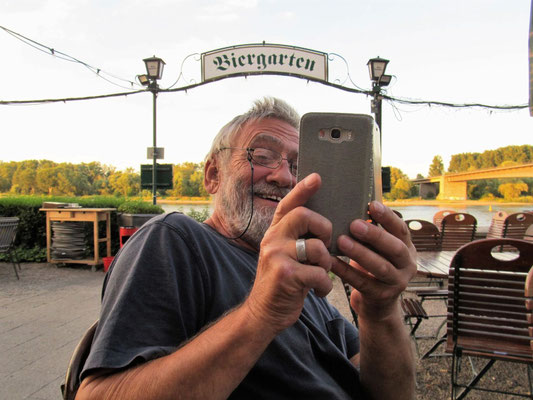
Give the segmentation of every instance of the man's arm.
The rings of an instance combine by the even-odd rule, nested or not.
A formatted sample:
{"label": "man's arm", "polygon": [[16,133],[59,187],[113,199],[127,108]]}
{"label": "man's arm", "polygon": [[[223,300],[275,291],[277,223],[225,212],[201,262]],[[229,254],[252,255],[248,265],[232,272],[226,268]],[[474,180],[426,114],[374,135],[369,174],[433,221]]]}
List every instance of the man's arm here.
{"label": "man's arm", "polygon": [[212,325],[175,352],[169,355],[126,370],[111,374],[95,374],[84,379],[78,392],[76,399],[152,399],[156,400],[181,398],[194,399],[224,399],[228,397],[252,367],[277,333],[262,321],[258,320],[245,302]]}
{"label": "man's arm", "polygon": [[[351,232],[359,241],[354,240],[345,236],[340,238],[338,244],[342,252],[354,261],[351,266],[335,258],[331,270],[354,287],[351,297],[351,305],[358,312],[360,336],[360,354],[351,361],[359,362],[361,382],[370,395],[377,399],[413,399],[415,395],[415,361],[409,336],[402,321],[398,298],[416,272],[416,251],[411,242],[405,223],[389,209],[379,203],[373,202],[370,208],[372,218],[383,226],[379,227],[360,220],[351,223]],[[367,247],[360,242],[366,243],[373,248]]]}

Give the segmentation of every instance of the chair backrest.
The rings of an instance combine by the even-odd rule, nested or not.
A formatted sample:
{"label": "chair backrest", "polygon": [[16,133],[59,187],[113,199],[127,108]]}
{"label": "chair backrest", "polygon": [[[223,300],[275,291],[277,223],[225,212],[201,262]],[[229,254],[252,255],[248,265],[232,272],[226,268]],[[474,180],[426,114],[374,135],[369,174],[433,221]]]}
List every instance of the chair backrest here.
{"label": "chair backrest", "polygon": [[0,252],[7,252],[10,248],[15,238],[17,229],[19,222],[19,217],[0,217]]}
{"label": "chair backrest", "polygon": [[98,320],[88,328],[76,347],[70,360],[67,370],[64,384],[61,385],[61,389],[63,397],[63,400],[74,400],[80,385],[79,377],[90,351],[95,332],[98,325]]}
{"label": "chair backrest", "polygon": [[520,239],[524,238],[525,233],[528,228],[533,224],[533,213],[521,212],[517,213],[511,214],[506,218],[504,228],[503,237],[511,238]]}
{"label": "chair backrest", "polygon": [[505,221],[508,216],[507,212],[502,211],[498,211],[492,215],[491,223],[487,234],[486,238],[501,238],[505,236],[503,235],[505,226]]}
{"label": "chair backrest", "polygon": [[440,238],[440,233],[436,225],[428,221],[415,219],[405,221],[411,236],[411,239],[417,251],[438,251],[441,249]]}
{"label": "chair backrest", "polygon": [[523,239],[527,241],[533,242],[533,225],[532,225],[528,227],[524,235],[524,237]]}
{"label": "chair backrest", "polygon": [[[522,240],[502,238],[478,240],[465,245],[458,250],[451,262],[449,273],[447,333],[447,351],[461,350],[462,354],[480,356],[511,361],[524,361],[533,362],[533,351],[531,345],[530,331],[533,327],[533,318],[527,304],[532,304],[525,291],[528,274],[533,274],[533,243]],[[519,253],[497,253],[502,246],[514,246]]]}
{"label": "chair backrest", "polygon": [[456,211],[454,210],[441,210],[434,214],[433,218],[433,222],[437,227],[440,231],[443,218],[448,215],[456,213]]}
{"label": "chair backrest", "polygon": [[444,217],[442,221],[441,232],[441,242],[442,250],[455,250],[465,244],[474,240],[477,225],[477,221],[475,217],[466,213],[453,213],[455,214],[450,214]]}

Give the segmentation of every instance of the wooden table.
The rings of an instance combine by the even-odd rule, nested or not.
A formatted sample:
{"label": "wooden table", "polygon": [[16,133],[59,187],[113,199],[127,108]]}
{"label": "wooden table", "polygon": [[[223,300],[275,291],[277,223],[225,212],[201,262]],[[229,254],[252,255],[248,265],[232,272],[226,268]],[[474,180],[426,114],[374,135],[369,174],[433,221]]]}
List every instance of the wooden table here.
{"label": "wooden table", "polygon": [[[431,278],[443,279],[448,277],[449,267],[456,252],[455,250],[453,251],[423,251],[417,252],[417,270],[419,274],[427,276]],[[503,251],[492,254],[499,258],[505,260],[510,260],[516,257],[518,253],[507,251]]]}
{"label": "wooden table", "polygon": [[[99,253],[99,243],[106,243],[107,257],[111,257],[111,225],[110,216],[111,212],[117,210],[114,208],[41,208],[40,211],[46,212],[47,259],[48,263],[75,263],[92,265],[94,270],[94,266],[99,265],[103,263]],[[52,259],[51,254],[51,221],[88,222],[93,222],[94,248],[94,257],[91,259]],[[106,225],[106,236],[102,238],[99,237],[98,225],[100,221],[105,221]]]}
{"label": "wooden table", "polygon": [[419,274],[434,278],[447,278],[450,264],[452,259],[455,254],[455,251],[422,251],[417,253],[417,269]]}

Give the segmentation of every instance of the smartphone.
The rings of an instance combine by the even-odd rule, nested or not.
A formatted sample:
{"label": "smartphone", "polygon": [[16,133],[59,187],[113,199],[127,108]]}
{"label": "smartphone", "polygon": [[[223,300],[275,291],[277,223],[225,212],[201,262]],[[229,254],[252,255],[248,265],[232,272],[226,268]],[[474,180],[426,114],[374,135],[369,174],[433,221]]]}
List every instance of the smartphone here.
{"label": "smartphone", "polygon": [[332,221],[333,231],[330,253],[334,255],[341,255],[337,248],[337,237],[342,234],[350,235],[349,226],[354,219],[369,220],[368,205],[371,200],[382,200],[381,163],[379,131],[372,116],[362,114],[329,113],[309,113],[302,116],[300,126],[298,166],[298,182],[313,172],[318,173],[322,179],[322,185],[318,192],[306,202],[307,207]]}

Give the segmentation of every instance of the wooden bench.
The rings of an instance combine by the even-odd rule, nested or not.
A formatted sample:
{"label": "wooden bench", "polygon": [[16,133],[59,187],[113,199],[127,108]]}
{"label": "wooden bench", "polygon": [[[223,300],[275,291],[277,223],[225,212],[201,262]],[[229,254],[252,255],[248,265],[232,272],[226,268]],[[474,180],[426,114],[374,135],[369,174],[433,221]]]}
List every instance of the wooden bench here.
{"label": "wooden bench", "polygon": [[[496,361],[506,361],[526,364],[531,374],[533,362],[533,316],[531,310],[533,306],[533,243],[515,239],[485,239],[470,243],[459,249],[452,261],[449,274],[448,298],[447,337],[446,352],[453,354],[452,371],[452,398],[463,399],[471,389],[489,391],[493,389],[477,386],[480,380]],[[478,357],[489,359],[484,367],[467,383],[460,382],[459,369],[463,356]],[[509,260],[498,259],[498,254],[493,252],[502,246],[512,246],[517,250],[516,258]],[[522,395],[514,392],[495,391],[499,393]],[[529,393],[533,393],[529,374]]]}

